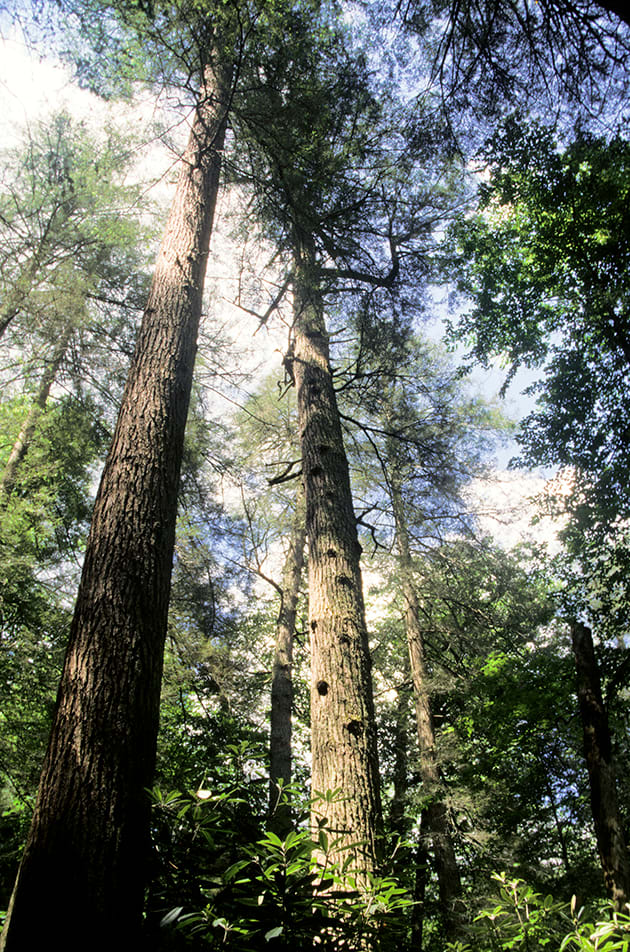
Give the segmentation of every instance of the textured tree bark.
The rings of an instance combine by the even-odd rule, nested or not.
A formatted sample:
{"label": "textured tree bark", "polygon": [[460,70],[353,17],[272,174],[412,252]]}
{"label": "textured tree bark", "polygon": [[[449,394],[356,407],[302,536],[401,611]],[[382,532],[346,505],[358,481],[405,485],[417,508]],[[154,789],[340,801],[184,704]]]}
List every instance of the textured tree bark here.
{"label": "textured tree bark", "polygon": [[292,675],[293,645],[297,607],[304,562],[304,551],[306,536],[304,491],[301,483],[297,491],[288,550],[283,569],[281,585],[281,604],[276,627],[276,640],[272,676],[270,730],[270,812],[272,829],[279,835],[285,835],[291,827],[290,807],[288,803],[279,803],[280,785],[285,788],[292,780],[292,720],[293,688]]}
{"label": "textured tree bark", "polygon": [[400,485],[395,474],[390,476],[392,500],[403,597],[406,603],[405,622],[411,670],[420,756],[420,773],[424,794],[429,799],[422,818],[432,843],[438,880],[441,913],[446,934],[452,936],[462,927],[464,910],[461,898],[461,880],[454,850],[447,808],[442,798],[442,783],[436,753],[436,742],[431,697],[428,688],[428,675],[417,594],[412,575],[412,563],[407,525],[405,518]]}
{"label": "textured tree bark", "polygon": [[602,696],[599,672],[595,656],[591,631],[586,625],[576,622],[571,627],[572,643],[577,673],[577,688],[580,717],[582,722],[584,750],[589,777],[591,805],[599,856],[607,889],[617,909],[621,911],[630,898],[630,864],[618,802],[607,711]]}
{"label": "textured tree bark", "polygon": [[145,880],[150,811],[147,789],[152,783],[181,456],[190,393],[207,255],[216,201],[230,82],[229,71],[207,67],[160,252],[113,440],[97,496],[52,731],[30,833],[11,903],[1,948],[13,952],[45,947],[55,922],[61,922],[65,950],[138,947]]}
{"label": "textured tree bark", "polygon": [[20,466],[27,454],[35,433],[38,420],[45,409],[52,388],[69,345],[72,334],[71,327],[64,332],[54,348],[52,356],[45,369],[41,379],[37,394],[23,424],[6,463],[0,482],[0,505],[8,498],[14,487]]}
{"label": "textured tree bark", "polygon": [[329,841],[338,841],[332,853],[336,860],[348,859],[348,846],[357,843],[355,867],[371,874],[377,867],[378,839],[382,823],[370,657],[359,561],[360,555],[347,461],[329,360],[329,347],[321,297],[306,260],[297,260],[294,284],[294,351],[292,364],[297,390],[299,425],[306,498],[306,524],[309,549],[309,618],[311,657],[312,796],[338,790],[338,796],[313,805],[313,825],[326,816]]}

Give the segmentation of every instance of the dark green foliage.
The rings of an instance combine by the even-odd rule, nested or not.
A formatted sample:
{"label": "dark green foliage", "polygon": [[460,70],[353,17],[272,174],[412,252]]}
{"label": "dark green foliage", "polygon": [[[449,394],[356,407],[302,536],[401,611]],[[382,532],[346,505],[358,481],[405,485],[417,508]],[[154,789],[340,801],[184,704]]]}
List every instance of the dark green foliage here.
{"label": "dark green foliage", "polygon": [[[309,807],[298,819],[298,825],[283,839],[264,828],[260,781],[246,775],[257,767],[245,745],[227,748],[228,757],[216,764],[227,764],[231,758],[238,775],[216,777],[211,789],[187,796],[174,794],[164,797],[156,794],[154,811],[170,834],[171,848],[176,838],[188,853],[179,857],[180,869],[195,868],[196,881],[187,892],[182,881],[171,883],[169,898],[178,904],[167,911],[162,921],[164,948],[188,948],[186,936],[192,947],[212,949],[236,949],[248,952],[265,949],[297,949],[316,942],[321,949],[360,949],[376,940],[375,948],[385,951],[397,948],[405,932],[403,914],[410,900],[395,880],[386,876],[372,880],[366,893],[350,888],[352,860],[351,850],[341,869],[330,864],[327,853],[335,846],[324,824],[313,840],[306,826]],[[319,850],[320,867],[313,861],[313,849]],[[161,857],[173,867],[173,853]],[[301,796],[297,789],[291,791],[292,800]]]}
{"label": "dark green foliage", "polygon": [[487,872],[497,868],[522,869],[529,881],[570,897],[572,892],[590,882],[596,890],[599,876],[590,835],[585,772],[581,752],[581,734],[574,697],[574,674],[567,633],[552,620],[553,610],[543,580],[502,553],[460,542],[435,553],[421,582],[428,642],[437,672],[443,666],[449,676],[446,692],[438,686],[438,710],[450,763],[446,771],[452,779],[455,803],[459,802],[463,835],[473,858],[470,874],[479,889]]}
{"label": "dark green foliage", "polygon": [[570,466],[577,470],[577,500],[583,492],[591,508],[590,522],[599,517],[608,522],[628,509],[627,485],[630,406],[625,382],[630,362],[630,289],[628,282],[630,258],[630,152],[627,142],[581,139],[559,153],[550,132],[541,126],[526,128],[512,120],[489,147],[490,182],[480,187],[481,211],[475,218],[454,228],[451,235],[459,253],[452,264],[457,268],[459,289],[474,300],[474,308],[458,322],[456,336],[472,344],[474,358],[486,362],[499,354],[509,366],[508,381],[520,366],[541,367],[544,372],[532,390],[538,394],[538,408],[525,420],[520,437],[525,463]]}
{"label": "dark green foliage", "polygon": [[86,531],[89,514],[89,466],[102,448],[89,406],[80,406],[68,398],[55,405],[41,420],[37,441],[8,507],[3,505],[0,515],[2,542],[0,549],[0,802],[3,849],[0,874],[0,905],[6,908],[31,810],[48,736],[70,617],[65,594],[73,585],[74,565]]}
{"label": "dark green foliage", "polygon": [[533,114],[562,119],[570,126],[576,122],[613,124],[621,119],[627,98],[630,49],[628,29],[619,18],[628,23],[627,7],[619,0],[575,0],[539,0],[534,5],[524,0],[408,0],[395,6],[397,14],[424,45],[428,62],[426,71],[436,83],[443,99],[442,105],[460,142],[475,140],[488,121],[494,122],[518,101]]}
{"label": "dark green foliage", "polygon": [[447,952],[497,952],[501,950],[530,950],[540,948],[558,949],[562,952],[566,949],[575,949],[581,952],[595,952],[599,949],[609,952],[625,952],[628,946],[628,934],[630,930],[630,918],[601,903],[597,909],[580,905],[575,894],[569,903],[557,901],[553,895],[538,892],[524,880],[502,873],[493,875],[497,894],[487,899],[490,904],[480,910],[466,931],[465,940],[447,944]]}
{"label": "dark green foliage", "polygon": [[[409,519],[446,798],[472,910],[495,868],[510,868],[499,903],[470,934],[472,949],[525,948],[563,940],[567,922],[556,927],[557,904],[535,894],[548,888],[561,897],[599,891],[566,637],[530,565],[473,543],[474,522],[461,499],[499,422],[497,413],[463,395],[462,373],[412,333],[413,319],[424,310],[435,236],[461,192],[455,167],[429,161],[444,130],[422,131],[432,119],[387,110],[372,51],[351,46],[352,16],[342,23],[335,3],[98,2],[71,5],[86,31],[78,68],[84,82],[109,95],[140,78],[163,81],[192,100],[203,64],[214,55],[235,58],[238,78],[231,104],[228,175],[246,194],[279,265],[278,288],[294,254],[306,248],[331,311],[336,385],[354,444],[353,471],[366,540],[389,546],[393,537],[389,491],[395,470]],[[392,879],[375,880],[366,897],[330,895],[327,887],[348,883],[348,872],[329,870],[319,886],[304,816],[285,840],[268,831],[264,749],[272,617],[239,567],[243,550],[252,565],[282,532],[283,500],[260,498],[260,483],[294,460],[294,416],[286,411],[281,436],[248,430],[258,472],[245,476],[248,527],[223,513],[211,468],[225,478],[233,464],[215,445],[230,438],[225,419],[211,440],[202,406],[191,420],[182,486],[162,707],[157,779],[163,792],[154,794],[153,879],[147,897],[147,930],[156,948],[295,949],[318,942],[321,948],[405,948],[412,912]],[[561,152],[547,130],[510,123],[489,149],[491,178],[482,188],[479,214],[454,229],[450,263],[475,307],[456,330],[483,363],[503,354],[510,369],[540,366],[539,405],[521,429],[524,462],[578,467],[566,541],[588,572],[564,567],[563,609],[587,607],[600,623],[602,668],[621,765],[627,764],[627,648],[612,641],[627,629],[629,413],[630,154],[626,140],[581,139]],[[4,299],[17,292],[6,341],[23,354],[26,396],[34,392],[45,355],[70,314],[75,334],[60,378],[70,394],[51,398],[2,518],[0,561],[0,767],[3,773],[0,870],[0,905],[6,903],[49,724],[67,621],[67,600],[86,527],[92,476],[104,450],[108,410],[120,392],[106,379],[133,347],[133,309],[144,295],[136,235],[124,213],[106,214],[118,162],[94,159],[78,136],[60,148],[72,124],[61,116],[47,142],[33,148],[0,202]],[[391,614],[374,630],[373,660],[388,699],[379,696],[383,778],[389,786],[391,838],[402,837],[394,869],[409,891],[430,862],[415,842],[428,796],[419,784],[400,620],[404,607],[397,567],[386,555],[373,566],[386,577]],[[28,397],[16,392],[0,407],[1,462],[5,460],[28,410]],[[511,3],[496,7],[487,37],[524,56]],[[436,884],[429,874],[424,904],[425,946],[442,950]],[[455,9],[441,2],[397,4],[397,11],[418,29]],[[509,95],[526,80],[492,59],[497,87]],[[453,41],[463,55],[478,26],[471,5],[459,4],[470,32]],[[475,65],[444,61],[456,77],[473,76],[494,50],[482,51]],[[31,248],[37,247],[46,279],[30,282]],[[20,244],[15,236],[35,222],[49,224]],[[262,467],[263,442],[272,446],[273,473]],[[324,827],[315,845],[325,854],[332,846]],[[550,3],[543,3],[532,22],[548,22]],[[32,208],[16,207],[15,196],[29,192]],[[533,887],[511,880],[516,869]]]}

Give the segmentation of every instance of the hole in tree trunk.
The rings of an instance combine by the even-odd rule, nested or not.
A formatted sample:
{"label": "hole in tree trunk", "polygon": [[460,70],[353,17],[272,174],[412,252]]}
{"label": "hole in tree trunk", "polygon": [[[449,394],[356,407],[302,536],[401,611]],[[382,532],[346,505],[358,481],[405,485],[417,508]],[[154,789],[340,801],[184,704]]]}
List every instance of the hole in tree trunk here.
{"label": "hole in tree trunk", "polygon": [[319,681],[316,686],[318,692],[320,696],[326,696],[328,692],[329,687],[327,682],[323,681]]}

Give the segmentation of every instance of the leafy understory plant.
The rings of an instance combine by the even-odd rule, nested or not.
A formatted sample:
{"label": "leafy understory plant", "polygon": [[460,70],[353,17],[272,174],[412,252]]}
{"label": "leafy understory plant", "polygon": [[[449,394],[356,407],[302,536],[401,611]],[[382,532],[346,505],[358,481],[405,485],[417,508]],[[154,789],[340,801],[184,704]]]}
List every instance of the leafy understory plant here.
{"label": "leafy understory plant", "polygon": [[630,952],[630,912],[619,913],[611,904],[602,906],[594,916],[587,915],[584,907],[578,908],[575,895],[569,904],[555,900],[552,895],[538,893],[522,879],[508,877],[505,872],[493,876],[499,887],[498,902],[478,914],[468,929],[467,939],[448,943],[445,952],[499,952],[503,950],[520,950],[528,952],[538,949],[547,949],[554,952],[577,950],[581,952]]}
{"label": "leafy understory plant", "polygon": [[[162,926],[188,935],[210,949],[237,949],[241,952],[253,952],[260,949],[294,949],[313,944],[321,950],[378,948],[385,950],[399,946],[404,913],[413,903],[406,891],[390,876],[369,876],[354,867],[356,844],[345,848],[343,862],[332,862],[331,855],[339,853],[339,843],[327,828],[326,820],[322,820],[314,836],[307,825],[311,803],[296,818],[295,827],[283,838],[268,829],[253,842],[242,841],[238,849],[238,859],[200,884],[206,904],[190,912],[178,905],[163,917]],[[197,831],[216,829],[215,811],[231,807],[224,798],[199,800],[182,796],[177,805],[176,815],[192,810]],[[204,837],[210,843],[215,837]]]}

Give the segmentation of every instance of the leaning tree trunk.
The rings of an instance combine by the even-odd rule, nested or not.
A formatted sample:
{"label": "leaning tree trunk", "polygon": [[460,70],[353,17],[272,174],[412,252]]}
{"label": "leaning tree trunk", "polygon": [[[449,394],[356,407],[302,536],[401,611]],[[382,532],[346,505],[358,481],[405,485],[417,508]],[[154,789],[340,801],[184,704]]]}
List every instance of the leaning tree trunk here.
{"label": "leaning tree trunk", "polygon": [[9,497],[15,485],[19,469],[28,452],[37,428],[37,424],[46,407],[52,388],[69,345],[72,334],[72,328],[65,331],[55,346],[50,360],[47,364],[41,379],[38,391],[26,417],[11,451],[0,480],[0,506]]}
{"label": "leaning tree trunk", "polygon": [[38,269],[38,257],[33,256],[18,276],[13,286],[6,295],[0,307],[0,337],[2,337],[19,313],[27,298],[34,282],[35,275]]}
{"label": "leaning tree trunk", "polygon": [[606,886],[617,909],[621,911],[630,899],[630,868],[622,821],[618,804],[610,733],[607,712],[602,696],[599,672],[595,656],[591,631],[586,625],[576,622],[571,628],[573,650],[577,672],[577,686],[580,717],[582,722],[584,750],[589,776],[591,806],[598,849]]}
{"label": "leaning tree trunk", "polygon": [[330,858],[340,861],[347,859],[350,844],[357,844],[354,867],[371,874],[377,867],[377,840],[381,825],[381,809],[370,657],[360,569],[360,552],[347,463],[329,359],[329,346],[320,292],[310,272],[308,251],[307,261],[297,260],[294,284],[294,348],[291,363],[297,388],[298,416],[305,487],[309,569],[309,622],[311,653],[312,796],[337,794],[314,803],[313,826],[326,817],[329,841],[337,841]]}
{"label": "leaning tree trunk", "polygon": [[286,834],[291,826],[290,806],[285,796],[281,799],[281,791],[290,784],[292,777],[292,717],[293,695],[292,666],[296,615],[304,562],[304,550],[306,537],[304,491],[300,483],[296,496],[294,513],[288,549],[283,569],[280,594],[281,602],[276,628],[276,639],[272,675],[270,729],[270,810],[272,829],[280,835]]}
{"label": "leaning tree trunk", "polygon": [[46,947],[56,926],[65,950],[138,947],[148,845],[150,805],[147,790],[153,779],[163,653],[170,585],[180,466],[193,369],[207,255],[217,195],[230,80],[229,70],[205,68],[201,92],[160,252],[114,436],[96,500],[52,730],[31,827],[1,946],[9,952]]}
{"label": "leaning tree trunk", "polygon": [[412,680],[420,754],[420,774],[424,795],[429,799],[423,817],[433,847],[439,891],[440,907],[446,934],[452,936],[461,928],[463,915],[461,880],[454,850],[447,808],[442,795],[442,784],[436,752],[436,742],[431,698],[428,686],[428,676],[417,594],[412,573],[412,563],[407,524],[404,512],[401,489],[395,475],[391,475],[392,499],[402,590],[406,605],[405,621]]}

